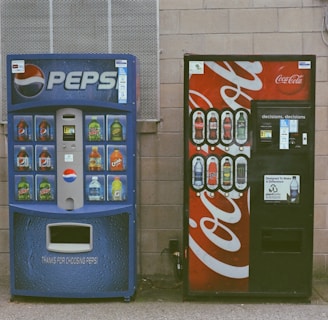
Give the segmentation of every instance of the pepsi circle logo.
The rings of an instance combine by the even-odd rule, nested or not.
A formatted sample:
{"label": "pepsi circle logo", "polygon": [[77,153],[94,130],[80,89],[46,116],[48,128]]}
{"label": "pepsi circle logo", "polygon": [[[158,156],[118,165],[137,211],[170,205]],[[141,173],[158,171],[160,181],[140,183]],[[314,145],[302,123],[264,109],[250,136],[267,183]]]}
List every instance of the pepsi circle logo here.
{"label": "pepsi circle logo", "polygon": [[45,84],[45,79],[43,73],[40,68],[34,65],[28,64],[25,67],[25,73],[19,73],[15,74],[14,81],[14,85],[17,92],[23,96],[29,98],[33,97],[39,94],[43,88]]}
{"label": "pepsi circle logo", "polygon": [[75,181],[77,177],[77,176],[76,172],[72,169],[66,169],[63,173],[62,178],[63,176],[64,181],[70,183]]}

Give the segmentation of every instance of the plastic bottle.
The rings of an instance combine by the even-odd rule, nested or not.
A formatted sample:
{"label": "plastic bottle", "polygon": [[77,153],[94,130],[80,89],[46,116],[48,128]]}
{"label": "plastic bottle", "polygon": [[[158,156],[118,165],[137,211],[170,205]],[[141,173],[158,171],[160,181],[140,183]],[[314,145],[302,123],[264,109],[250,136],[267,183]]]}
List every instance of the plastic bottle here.
{"label": "plastic bottle", "polygon": [[214,140],[218,139],[217,138],[217,132],[218,124],[217,119],[214,112],[212,112],[209,121],[209,139]]}
{"label": "plastic bottle", "polygon": [[194,167],[194,187],[199,188],[201,188],[203,185],[203,176],[204,172],[203,171],[203,166],[200,158],[197,158]]}
{"label": "plastic bottle", "polygon": [[124,170],[123,160],[123,156],[119,149],[115,148],[111,155],[110,156],[110,166],[109,170],[112,171],[120,171]]}
{"label": "plastic bottle", "polygon": [[207,184],[210,186],[216,186],[217,184],[218,179],[217,172],[217,164],[214,160],[210,160],[212,161],[209,164],[208,169]]}
{"label": "plastic bottle", "polygon": [[119,177],[115,177],[112,183],[112,200],[115,201],[121,201],[122,199],[122,183]]}
{"label": "plastic bottle", "polygon": [[237,121],[237,139],[242,140],[246,139],[246,121],[244,117],[244,113],[242,112],[241,112]]}
{"label": "plastic bottle", "polygon": [[48,171],[52,169],[52,161],[50,153],[49,154],[48,149],[47,147],[43,147],[41,153],[39,154],[38,165],[38,169],[42,171]]}
{"label": "plastic bottle", "polygon": [[97,120],[97,118],[96,116],[92,116],[92,119],[88,126],[88,137],[89,141],[101,141],[102,139],[101,125],[100,124]]}
{"label": "plastic bottle", "polygon": [[97,176],[93,176],[91,182],[89,183],[88,190],[88,195],[89,201],[98,201],[102,200],[101,191],[101,185],[99,181]]}
{"label": "plastic bottle", "polygon": [[28,141],[29,139],[29,128],[27,122],[23,119],[21,119],[17,125],[16,130],[17,128],[16,136],[17,134],[17,140],[20,141]]}
{"label": "plastic bottle", "polygon": [[98,151],[98,147],[96,146],[92,146],[92,150],[90,154],[89,155],[89,163],[88,167],[90,171],[101,171],[103,168],[102,163],[102,159],[101,155]]}
{"label": "plastic bottle", "polygon": [[41,182],[39,186],[39,200],[42,201],[47,201],[52,200],[52,196],[51,185],[46,177],[44,177]]}
{"label": "plastic bottle", "polygon": [[231,186],[231,164],[228,158],[227,157],[223,165],[223,186]]}
{"label": "plastic bottle", "polygon": [[203,133],[204,126],[204,122],[200,111],[198,111],[194,123],[195,132],[194,139],[197,140],[202,140],[204,138]]}
{"label": "plastic bottle", "polygon": [[41,141],[47,141],[51,140],[51,128],[49,124],[46,120],[42,120],[39,125],[38,134],[38,140]]}
{"label": "plastic bottle", "polygon": [[232,138],[232,121],[229,114],[227,113],[224,119],[223,124],[223,128],[224,132],[223,139],[227,140],[231,140]]}
{"label": "plastic bottle", "polygon": [[111,125],[110,130],[110,140],[113,141],[123,141],[123,129],[122,125],[119,121],[118,119],[115,119]]}
{"label": "plastic bottle", "polygon": [[30,162],[28,152],[27,154],[26,149],[23,145],[20,149],[19,153],[17,155],[17,160],[16,165],[18,170],[21,171],[25,171],[30,170]]}
{"label": "plastic bottle", "polygon": [[296,176],[293,176],[292,179],[290,186],[290,201],[292,202],[296,202],[298,195],[298,183],[296,179]]}
{"label": "plastic bottle", "polygon": [[19,183],[18,182],[17,191],[17,199],[20,200],[30,200],[30,186],[28,182],[25,177],[22,177]]}

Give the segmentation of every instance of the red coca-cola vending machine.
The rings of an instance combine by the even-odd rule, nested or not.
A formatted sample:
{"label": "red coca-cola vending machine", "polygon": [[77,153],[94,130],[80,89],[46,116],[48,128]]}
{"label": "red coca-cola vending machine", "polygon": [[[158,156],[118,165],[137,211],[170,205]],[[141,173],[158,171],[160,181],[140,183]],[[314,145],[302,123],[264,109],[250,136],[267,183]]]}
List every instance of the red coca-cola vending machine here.
{"label": "red coca-cola vending machine", "polygon": [[307,298],[311,295],[314,189],[315,56],[309,55],[292,56],[288,55],[246,56],[186,55],[184,59],[185,150],[184,225],[184,299],[200,296],[230,296]]}

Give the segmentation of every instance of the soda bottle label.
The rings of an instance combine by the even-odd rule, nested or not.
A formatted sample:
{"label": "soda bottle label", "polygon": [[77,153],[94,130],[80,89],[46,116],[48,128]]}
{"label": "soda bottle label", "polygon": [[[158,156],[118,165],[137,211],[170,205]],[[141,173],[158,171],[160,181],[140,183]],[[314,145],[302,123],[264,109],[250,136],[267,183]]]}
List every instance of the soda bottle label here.
{"label": "soda bottle label", "polygon": [[88,127],[88,137],[89,141],[100,141],[102,137],[101,132],[101,127],[100,123],[95,119],[97,118],[93,118]]}
{"label": "soda bottle label", "polygon": [[50,140],[50,126],[47,121],[44,120],[40,123],[39,128],[39,140],[42,141],[46,141]]}
{"label": "soda bottle label", "polygon": [[39,157],[39,167],[41,170],[44,169],[48,170],[51,169],[51,158],[49,157]]}
{"label": "soda bottle label", "polygon": [[119,178],[115,178],[113,182],[112,183],[112,200],[115,201],[121,201],[122,199],[122,183]]}
{"label": "soda bottle label", "polygon": [[17,165],[18,169],[22,170],[26,170],[29,169],[29,157],[27,156],[18,156],[17,159]]}
{"label": "soda bottle label", "polygon": [[17,140],[20,141],[25,141],[29,140],[28,124],[23,120],[22,120],[18,123],[17,128]]}
{"label": "soda bottle label", "polygon": [[51,190],[51,186],[49,182],[45,181],[43,181],[40,183],[39,192],[39,198],[41,201],[45,201],[52,200]]}
{"label": "soda bottle label", "polygon": [[123,161],[123,157],[121,153],[118,149],[115,149],[111,155],[110,158],[110,171],[120,171],[124,170]]}
{"label": "soda bottle label", "polygon": [[226,186],[230,186],[231,184],[231,165],[229,161],[227,160],[226,160],[223,166],[223,185]]}
{"label": "soda bottle label", "polygon": [[114,121],[111,126],[110,131],[110,140],[115,141],[122,141],[123,139],[123,130],[122,125],[118,120],[114,120]]}
{"label": "soda bottle label", "polygon": [[17,199],[20,200],[30,200],[30,188],[29,183],[24,179],[26,178],[22,178],[20,182],[18,184],[17,189]]}

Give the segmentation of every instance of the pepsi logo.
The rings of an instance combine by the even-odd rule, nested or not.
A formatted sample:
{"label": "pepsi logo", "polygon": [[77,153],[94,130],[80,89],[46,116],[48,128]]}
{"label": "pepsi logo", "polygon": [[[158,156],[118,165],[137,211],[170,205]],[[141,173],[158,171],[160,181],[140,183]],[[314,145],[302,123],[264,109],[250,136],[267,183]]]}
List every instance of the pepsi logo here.
{"label": "pepsi logo", "polygon": [[64,181],[70,183],[75,181],[77,177],[77,176],[76,172],[72,169],[66,169],[63,173],[62,178],[63,176]]}
{"label": "pepsi logo", "polygon": [[34,65],[28,64],[25,67],[25,73],[16,73],[14,79],[14,85],[17,92],[23,96],[29,98],[33,97],[39,94],[43,88],[45,84],[45,79],[43,73],[40,68]]}

